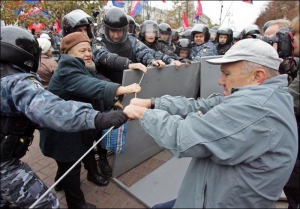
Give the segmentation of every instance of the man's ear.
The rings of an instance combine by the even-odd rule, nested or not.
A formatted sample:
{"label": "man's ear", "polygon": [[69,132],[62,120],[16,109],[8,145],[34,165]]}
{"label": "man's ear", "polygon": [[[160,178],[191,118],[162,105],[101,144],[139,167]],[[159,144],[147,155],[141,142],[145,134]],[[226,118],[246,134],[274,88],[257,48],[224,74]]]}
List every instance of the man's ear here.
{"label": "man's ear", "polygon": [[256,69],[253,74],[253,83],[259,85],[264,82],[267,78],[267,74],[265,70],[261,68],[257,69]]}

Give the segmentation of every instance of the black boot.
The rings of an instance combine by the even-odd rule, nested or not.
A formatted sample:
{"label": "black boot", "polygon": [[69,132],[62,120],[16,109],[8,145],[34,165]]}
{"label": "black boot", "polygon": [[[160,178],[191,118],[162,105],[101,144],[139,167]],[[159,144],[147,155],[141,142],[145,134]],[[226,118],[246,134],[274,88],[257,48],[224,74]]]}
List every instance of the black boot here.
{"label": "black boot", "polygon": [[109,184],[109,180],[103,176],[99,173],[97,167],[97,163],[95,159],[94,153],[92,152],[91,152],[87,154],[83,160],[84,164],[86,165],[85,167],[88,171],[87,176],[87,180],[88,180],[94,183],[99,186],[106,186]]}
{"label": "black boot", "polygon": [[99,186],[107,186],[109,184],[109,180],[108,180],[97,171],[88,171],[87,177],[87,181],[88,180],[94,183]]}
{"label": "black boot", "polygon": [[98,166],[102,174],[107,178],[112,177],[112,169],[109,165],[109,163],[107,157],[107,150],[99,146],[98,145],[97,150],[99,157]]}

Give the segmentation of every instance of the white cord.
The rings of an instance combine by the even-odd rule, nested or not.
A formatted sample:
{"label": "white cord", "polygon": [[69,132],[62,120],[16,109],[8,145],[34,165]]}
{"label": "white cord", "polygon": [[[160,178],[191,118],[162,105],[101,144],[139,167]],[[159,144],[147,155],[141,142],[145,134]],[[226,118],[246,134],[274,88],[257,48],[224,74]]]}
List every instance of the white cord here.
{"label": "white cord", "polygon": [[[145,74],[144,72],[139,82],[139,87],[141,83]],[[135,93],[135,98],[137,98],[137,93]]]}
{"label": "white cord", "polygon": [[81,162],[84,157],[102,140],[114,127],[113,125],[96,143],[77,161],[70,169],[69,167],[69,170],[64,173],[64,175],[59,178],[45,193],[28,208],[31,209],[35,207],[41,200],[42,199],[59,183],[77,164]]}

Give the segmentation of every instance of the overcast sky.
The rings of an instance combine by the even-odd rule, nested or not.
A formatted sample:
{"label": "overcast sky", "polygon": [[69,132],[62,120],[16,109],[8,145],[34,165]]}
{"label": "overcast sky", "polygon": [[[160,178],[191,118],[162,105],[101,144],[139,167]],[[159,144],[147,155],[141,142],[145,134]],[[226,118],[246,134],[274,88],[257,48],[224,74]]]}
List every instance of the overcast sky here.
{"label": "overcast sky", "polygon": [[[221,22],[223,22],[223,26],[227,26],[232,27],[232,29],[240,31],[250,24],[254,23],[256,19],[259,15],[261,11],[269,1],[263,1],[253,0],[253,4],[246,3],[241,0],[236,0],[234,1],[223,1],[222,17]],[[207,1],[201,0],[202,7],[203,13],[209,17],[213,23],[219,24],[220,15],[221,9],[221,1]],[[164,3],[161,1],[151,1],[151,5],[164,9],[172,9],[172,1],[167,1]],[[228,21],[230,15],[229,26]],[[196,6],[196,1],[194,1]],[[227,12],[227,17],[226,15]]]}
{"label": "overcast sky", "polygon": [[[264,8],[268,1],[253,0],[253,4],[246,3],[241,0],[235,0],[233,1],[223,1],[222,17],[221,21],[223,26],[228,26],[235,30],[240,31],[250,24],[254,23],[256,19],[259,15],[261,10]],[[203,13],[209,17],[213,23],[219,24],[220,15],[221,11],[221,1],[213,1],[201,0],[202,7]],[[160,0],[154,1],[149,1],[152,6],[167,10],[172,8],[173,2],[167,0],[165,4]],[[196,8],[197,1],[194,1],[195,7]],[[111,4],[111,1],[108,2]],[[229,19],[230,16],[230,21]]]}

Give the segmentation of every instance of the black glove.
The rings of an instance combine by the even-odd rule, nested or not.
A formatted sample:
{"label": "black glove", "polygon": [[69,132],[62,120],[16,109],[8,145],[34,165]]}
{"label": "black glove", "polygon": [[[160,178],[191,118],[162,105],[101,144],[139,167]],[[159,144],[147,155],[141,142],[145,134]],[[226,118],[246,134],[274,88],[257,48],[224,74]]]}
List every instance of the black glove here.
{"label": "black glove", "polygon": [[99,112],[95,118],[95,125],[96,129],[102,130],[107,129],[113,126],[114,126],[114,130],[115,129],[119,127],[127,121],[128,119],[127,115],[124,112],[120,111],[110,111],[112,112],[105,113],[101,113]]}

